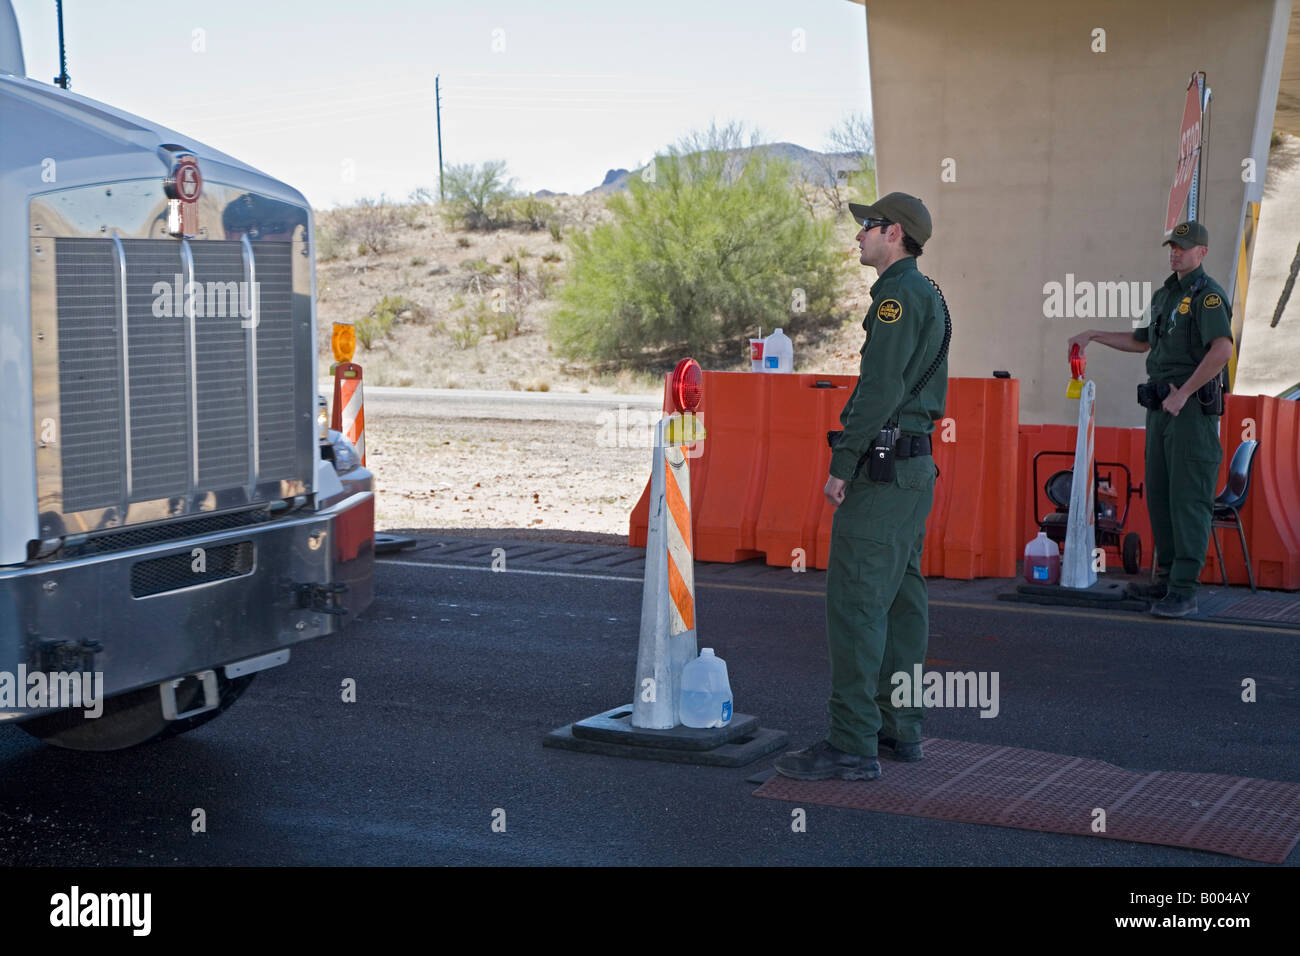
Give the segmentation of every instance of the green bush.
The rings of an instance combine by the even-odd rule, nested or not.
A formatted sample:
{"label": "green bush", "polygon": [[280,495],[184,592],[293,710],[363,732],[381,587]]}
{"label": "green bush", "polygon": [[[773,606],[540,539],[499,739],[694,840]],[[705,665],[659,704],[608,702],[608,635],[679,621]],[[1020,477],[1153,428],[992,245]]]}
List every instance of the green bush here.
{"label": "green bush", "polygon": [[458,349],[464,350],[475,346],[484,333],[484,322],[480,314],[474,315],[464,315],[457,318],[456,327],[451,331],[453,343]]}
{"label": "green bush", "polygon": [[382,195],[378,200],[363,198],[353,206],[335,210],[332,215],[335,234],[340,239],[350,243],[355,242],[358,255],[381,254],[391,248],[394,241],[394,234],[401,222],[397,208]]}
{"label": "green bush", "polygon": [[518,313],[506,312],[497,313],[493,312],[485,323],[487,331],[491,333],[497,341],[504,341],[517,334],[521,331],[521,317]]}
{"label": "green bush", "polygon": [[384,296],[367,314],[353,324],[358,342],[369,351],[388,336],[395,325],[402,321],[423,321],[426,316],[425,310],[417,303],[403,296]]}
{"label": "green bush", "polygon": [[318,262],[328,261],[336,258],[342,253],[344,244],[333,228],[329,227],[323,227],[318,224],[315,228],[315,257]]}
{"label": "green bush", "polygon": [[495,229],[509,221],[508,206],[514,194],[514,180],[507,177],[505,161],[490,161],[478,166],[470,164],[454,165],[447,168],[444,174],[445,213],[452,222],[471,230]]}
{"label": "green bush", "polygon": [[[675,147],[653,161],[653,176],[630,176],[628,191],[608,200],[614,221],[570,237],[570,270],[550,330],[560,352],[568,356],[646,365],[662,360],[657,351],[713,357],[736,353],[739,342],[757,326],[796,329],[806,320],[830,317],[842,272],[842,258],[835,246],[831,219],[815,219],[805,206],[788,165],[755,150],[743,151],[726,141],[730,132],[712,130],[703,145],[697,137],[690,150]],[[797,289],[803,290],[804,311],[792,314]]]}
{"label": "green bush", "polygon": [[556,267],[539,264],[536,271],[535,283],[538,296],[544,299],[549,297],[552,288],[560,277],[560,272]]}
{"label": "green bush", "polygon": [[355,335],[359,343],[369,351],[373,348],[374,344],[386,338],[393,326],[396,317],[391,313],[385,312],[376,314],[369,314],[357,320],[354,324]]}
{"label": "green bush", "polygon": [[504,205],[504,212],[509,222],[534,230],[548,229],[548,224],[556,213],[556,206],[543,200],[529,195],[511,200]]}
{"label": "green bush", "polygon": [[455,278],[454,283],[460,291],[482,294],[490,287],[492,278],[502,271],[500,265],[488,262],[485,258],[464,260],[459,264],[463,274]]}
{"label": "green bush", "polygon": [[425,308],[406,296],[389,296],[385,295],[371,310],[372,314],[388,313],[393,315],[396,320],[422,322],[426,317]]}

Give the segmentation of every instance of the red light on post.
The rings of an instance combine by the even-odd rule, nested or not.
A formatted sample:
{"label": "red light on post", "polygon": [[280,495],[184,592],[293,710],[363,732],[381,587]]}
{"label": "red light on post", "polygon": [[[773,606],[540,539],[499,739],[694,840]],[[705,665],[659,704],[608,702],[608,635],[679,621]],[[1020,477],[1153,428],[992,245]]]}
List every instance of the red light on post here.
{"label": "red light on post", "polygon": [[1086,357],[1078,344],[1071,346],[1069,360],[1072,378],[1077,379],[1083,379],[1086,367]]}
{"label": "red light on post", "polygon": [[680,361],[674,370],[670,384],[670,394],[674,407],[673,412],[695,412],[702,398],[702,372],[699,363],[689,357]]}

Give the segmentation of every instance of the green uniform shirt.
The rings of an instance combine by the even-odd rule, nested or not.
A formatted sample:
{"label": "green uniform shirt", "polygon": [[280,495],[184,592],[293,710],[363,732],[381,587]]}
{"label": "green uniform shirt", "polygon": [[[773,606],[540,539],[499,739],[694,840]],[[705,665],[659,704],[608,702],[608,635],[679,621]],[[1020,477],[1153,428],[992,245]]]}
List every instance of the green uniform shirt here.
{"label": "green uniform shirt", "polygon": [[[830,475],[847,481],[881,429],[893,415],[938,354],[944,334],[943,308],[935,288],[919,271],[914,257],[906,256],[886,268],[871,288],[872,304],[863,325],[868,335],[861,352],[859,379],[840,416],[843,434],[831,457]],[[911,434],[930,434],[945,406],[947,383],[947,356],[919,395],[902,404],[900,431]]]}
{"label": "green uniform shirt", "polygon": [[[1224,289],[1199,267],[1181,279],[1172,273],[1162,287],[1153,294],[1151,304],[1133,332],[1135,340],[1152,343],[1145,365],[1151,380],[1180,386],[1190,378],[1207,352],[1210,344],[1217,337],[1232,337],[1229,302]],[[1193,295],[1192,288],[1202,278],[1204,283]]]}

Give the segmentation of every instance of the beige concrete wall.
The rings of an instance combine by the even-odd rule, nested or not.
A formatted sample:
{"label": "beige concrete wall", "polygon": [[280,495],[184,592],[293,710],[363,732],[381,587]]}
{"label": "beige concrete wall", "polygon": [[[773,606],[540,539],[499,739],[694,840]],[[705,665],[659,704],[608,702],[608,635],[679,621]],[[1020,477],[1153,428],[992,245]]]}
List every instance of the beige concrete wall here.
{"label": "beige concrete wall", "polygon": [[[1067,273],[1091,282],[1150,281],[1155,289],[1170,272],[1162,232],[1188,76],[1204,69],[1213,92],[1206,199],[1200,215],[1212,234],[1206,270],[1229,289],[1243,199],[1242,159],[1250,155],[1274,0],[1083,0],[1071,4],[1030,0],[869,0],[865,3],[880,191],[902,190],[924,198],[934,217],[934,234],[920,263],[943,286],[954,315],[951,374],[988,376],[993,369],[1008,369],[1021,380],[1021,421],[1074,423],[1076,405],[1067,399],[1066,339],[1083,328],[1130,329],[1130,318],[1045,318],[1043,284],[1066,281]],[[1144,356],[1120,353],[1095,343],[1088,349],[1088,374],[1098,382],[1097,424],[1134,426],[1144,419],[1134,400],[1135,383],[1144,379]],[[1092,52],[1095,28],[1105,29],[1106,53]],[[956,182],[942,182],[943,160],[955,160]],[[1267,157],[1256,157],[1262,179]]]}

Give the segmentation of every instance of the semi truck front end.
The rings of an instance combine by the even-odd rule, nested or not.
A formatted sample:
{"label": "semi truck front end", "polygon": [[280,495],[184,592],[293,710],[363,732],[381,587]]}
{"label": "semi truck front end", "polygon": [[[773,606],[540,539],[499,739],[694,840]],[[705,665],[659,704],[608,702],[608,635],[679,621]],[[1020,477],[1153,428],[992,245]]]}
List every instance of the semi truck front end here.
{"label": "semi truck front end", "polygon": [[[15,18],[4,0],[0,15],[0,377],[0,715],[50,743],[78,749],[113,750],[196,727],[228,707],[259,671],[287,661],[292,644],[337,632],[369,604],[373,563],[372,479],[343,438],[326,430],[318,407],[312,211],[301,193],[231,157],[153,123],[25,76]],[[93,675],[102,685],[102,714],[32,702],[30,675]]]}

